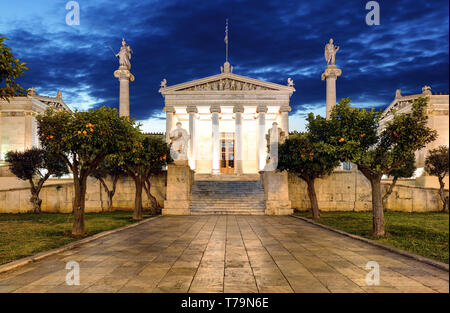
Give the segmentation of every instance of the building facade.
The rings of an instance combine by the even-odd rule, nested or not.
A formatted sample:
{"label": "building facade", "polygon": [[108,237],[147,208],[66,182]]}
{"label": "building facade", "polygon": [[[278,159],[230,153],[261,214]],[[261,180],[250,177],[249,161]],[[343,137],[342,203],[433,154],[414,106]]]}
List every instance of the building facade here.
{"label": "building facade", "polygon": [[196,80],[167,87],[165,79],[161,84],[160,92],[164,98],[166,118],[166,140],[170,143],[170,134],[175,128],[180,126],[188,132],[189,143],[187,149],[187,156],[189,167],[197,173],[221,174],[226,173],[246,174],[257,173],[265,168],[268,156],[266,136],[275,123],[285,134],[289,134],[289,127],[290,97],[295,90],[290,78],[287,85],[276,84],[234,74],[231,64],[225,61],[219,74]]}
{"label": "building facade", "polygon": [[62,98],[62,94],[59,90],[56,97],[41,96],[36,94],[34,88],[30,88],[27,96],[13,98],[8,101],[4,100],[0,100],[0,164],[4,163],[6,153],[11,150],[23,151],[29,148],[39,146],[38,128],[37,126],[36,115],[44,112],[49,106],[59,110],[71,110],[64,102]]}
{"label": "building facade", "polygon": [[[422,89],[422,93],[409,95],[402,95],[400,90],[397,90],[395,98],[384,111],[379,126],[381,131],[387,123],[393,119],[393,109],[397,114],[411,112],[412,103],[419,97],[424,97],[428,99],[427,104],[426,113],[428,117],[428,126],[437,131],[438,136],[436,140],[430,143],[424,148],[416,152],[416,166],[418,169],[415,175],[416,177],[416,185],[427,187],[434,187],[438,188],[437,178],[427,176],[423,169],[425,165],[425,159],[429,150],[434,149],[442,145],[449,147],[449,95],[440,93],[440,94],[432,92],[430,86],[424,86]],[[448,176],[446,179],[446,186],[448,186]]]}

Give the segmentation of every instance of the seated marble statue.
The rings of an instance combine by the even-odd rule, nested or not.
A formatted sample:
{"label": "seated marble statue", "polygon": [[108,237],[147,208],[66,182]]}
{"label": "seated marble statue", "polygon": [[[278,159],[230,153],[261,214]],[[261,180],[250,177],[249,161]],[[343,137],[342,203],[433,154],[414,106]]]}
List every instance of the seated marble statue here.
{"label": "seated marble statue", "polygon": [[170,155],[174,161],[183,160],[187,160],[187,153],[188,149],[189,135],[187,131],[181,127],[183,125],[179,122],[178,122],[175,129],[170,132],[170,138],[171,142]]}

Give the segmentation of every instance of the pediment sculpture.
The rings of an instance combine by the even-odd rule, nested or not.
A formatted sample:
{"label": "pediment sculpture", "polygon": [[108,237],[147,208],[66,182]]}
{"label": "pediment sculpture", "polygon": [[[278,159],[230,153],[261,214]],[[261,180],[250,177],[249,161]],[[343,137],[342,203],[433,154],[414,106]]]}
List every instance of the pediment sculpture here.
{"label": "pediment sculpture", "polygon": [[270,88],[246,82],[236,80],[227,78],[226,78],[215,81],[205,83],[194,86],[187,88],[181,90],[184,91],[213,91],[234,90],[238,91],[241,90],[276,90]]}

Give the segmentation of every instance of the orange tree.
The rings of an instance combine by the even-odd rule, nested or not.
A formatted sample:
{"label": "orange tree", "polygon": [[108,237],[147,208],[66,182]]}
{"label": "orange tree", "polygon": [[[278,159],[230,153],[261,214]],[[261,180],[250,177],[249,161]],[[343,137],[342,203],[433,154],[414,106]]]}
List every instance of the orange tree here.
{"label": "orange tree", "polygon": [[85,112],[56,111],[49,109],[43,114],[37,117],[40,140],[44,149],[61,157],[66,163],[73,174],[74,186],[74,194],[73,208],[74,218],[72,231],[73,235],[79,236],[84,234],[84,216],[86,185],[87,179],[91,172],[109,155],[118,151],[131,148],[139,133],[134,121],[126,117],[120,117],[116,109],[103,107]]}
{"label": "orange tree", "polygon": [[161,136],[149,136],[139,135],[140,139],[134,142],[134,145],[129,149],[123,148],[115,156],[119,159],[118,163],[122,166],[127,173],[133,180],[135,184],[135,202],[133,218],[137,220],[142,220],[142,190],[146,181],[148,190],[150,191],[150,177],[155,173],[160,172],[165,165],[172,162],[170,155],[170,148]]}
{"label": "orange tree", "polygon": [[[284,143],[280,145],[278,152],[279,153],[278,170],[286,170],[297,175],[307,183],[307,188],[311,206],[312,215],[314,219],[320,218],[320,213],[314,184],[316,179],[324,177],[330,174],[339,164],[339,160],[337,157],[334,146],[326,143],[324,141],[317,140],[311,132],[305,133],[295,133],[287,138]],[[326,125],[327,121],[319,116],[315,119],[311,112],[308,119],[314,123],[323,125],[315,129],[326,132]]]}
{"label": "orange tree", "polygon": [[40,192],[45,182],[51,176],[60,177],[68,172],[67,166],[63,160],[58,156],[41,149],[33,147],[24,151],[11,151],[7,152],[5,160],[9,163],[9,167],[11,172],[20,179],[28,181],[30,184],[30,190],[32,195],[30,201],[33,207],[33,213],[41,213],[41,205],[42,201],[39,197]]}
{"label": "orange tree", "polygon": [[381,179],[383,175],[389,175],[404,164],[412,153],[424,147],[436,138],[436,132],[427,126],[427,117],[425,113],[427,98],[418,98],[412,105],[411,112],[398,114],[394,111],[392,120],[386,123],[384,129],[379,129],[379,122],[381,115],[372,110],[368,110],[350,107],[350,102],[349,98],[344,98],[333,108],[330,120],[334,133],[323,139],[329,143],[335,145],[341,160],[347,160],[355,163],[364,176],[370,181],[372,194],[373,224],[372,236],[385,236],[385,228],[381,186]]}
{"label": "orange tree", "polygon": [[[111,211],[113,206],[113,198],[115,194],[118,181],[122,177],[126,177],[127,175],[121,166],[117,164],[116,159],[111,155],[106,157],[100,164],[96,169],[91,172],[90,176],[96,178],[100,182],[104,189],[107,195],[108,199],[108,211]],[[107,177],[111,177],[111,187],[108,186],[107,181]]]}
{"label": "orange tree", "polygon": [[449,174],[449,148],[445,146],[440,146],[437,148],[429,151],[425,161],[425,171],[430,175],[437,176],[440,185],[439,192],[440,197],[443,204],[443,210],[444,212],[449,210],[449,197],[445,195],[444,190],[445,184],[444,180],[445,176]]}
{"label": "orange tree", "polygon": [[10,98],[16,96],[21,96],[26,95],[26,90],[15,81],[19,77],[24,75],[24,70],[28,70],[25,62],[20,62],[5,44],[4,41],[9,40],[1,35],[0,36],[0,99],[9,101]]}

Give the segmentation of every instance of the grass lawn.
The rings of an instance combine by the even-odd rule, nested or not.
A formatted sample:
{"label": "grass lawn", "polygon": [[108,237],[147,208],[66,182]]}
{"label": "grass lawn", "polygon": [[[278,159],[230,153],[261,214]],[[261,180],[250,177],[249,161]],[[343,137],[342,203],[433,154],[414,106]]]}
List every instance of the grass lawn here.
{"label": "grass lawn", "polygon": [[[388,212],[385,213],[385,219],[387,236],[383,238],[377,238],[367,235],[371,232],[372,226],[372,212],[321,212],[321,217],[316,222],[353,234],[361,236],[417,254],[449,264],[449,213],[420,213]],[[312,217],[310,212],[296,212],[295,214],[303,217],[310,218]]]}
{"label": "grass lawn", "polygon": [[[73,214],[62,213],[22,214],[6,214],[2,213],[0,216],[0,264],[8,263],[20,258],[36,254],[43,251],[50,250],[80,239],[79,237],[72,237],[70,234],[72,226]],[[136,222],[132,218],[133,212],[105,212],[103,213],[85,213],[85,230],[88,236],[104,231],[113,229]],[[144,215],[144,219],[150,217],[150,215]]]}

